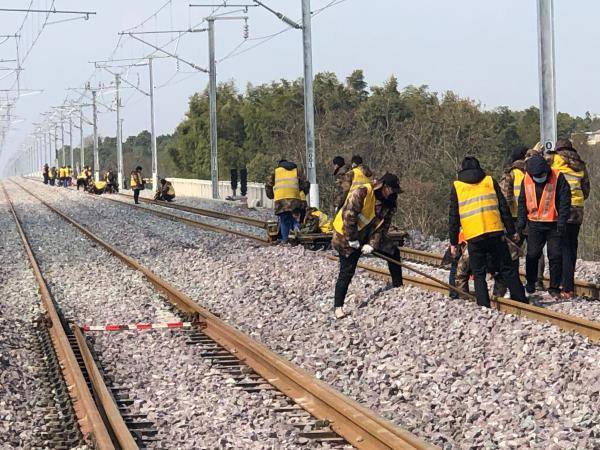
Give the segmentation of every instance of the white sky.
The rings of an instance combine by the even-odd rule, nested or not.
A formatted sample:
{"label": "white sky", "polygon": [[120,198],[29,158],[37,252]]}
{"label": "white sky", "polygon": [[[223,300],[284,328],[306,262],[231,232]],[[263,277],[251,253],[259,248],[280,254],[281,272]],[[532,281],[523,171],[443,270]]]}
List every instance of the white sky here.
{"label": "white sky", "polygon": [[[334,71],[342,81],[355,68],[363,69],[369,84],[380,84],[392,74],[397,76],[400,86],[428,84],[435,91],[451,90],[479,101],[488,109],[503,105],[518,109],[538,104],[536,0],[483,1],[479,0],[346,0],[322,12],[313,21],[314,71]],[[88,21],[70,21],[47,26],[23,65],[21,87],[45,90],[42,94],[25,96],[19,100],[14,114],[23,120],[12,127],[0,158],[1,168],[34,129],[32,123],[40,121],[40,114],[62,103],[67,95],[75,100],[79,96],[66,88],[81,87],[87,81],[108,84],[115,78],[106,72],[96,71],[90,61],[109,58],[130,58],[146,55],[153,50],[126,37],[117,45],[119,31],[136,26],[164,4],[165,0],[113,0],[91,1],[55,0],[55,8],[97,11]],[[600,15],[600,2],[592,0],[555,0],[557,79],[557,102],[559,110],[582,116],[587,111],[600,112],[600,89],[594,88],[600,75],[600,59],[596,54],[600,41],[597,19]],[[234,79],[242,91],[248,82],[258,84],[282,78],[293,79],[302,75],[301,31],[290,30],[247,52],[223,61],[217,67],[219,81]],[[184,116],[189,95],[206,87],[207,75],[180,64],[171,59],[155,60],[156,121],[158,134],[172,132]],[[136,31],[187,29],[208,14],[210,8],[188,8],[189,0],[174,0]],[[123,92],[124,137],[149,128],[149,103],[146,96],[126,88]],[[166,48],[202,67],[208,66],[206,32],[182,36],[177,49],[174,44]],[[217,58],[221,58],[242,41],[242,21],[219,21],[216,35]],[[271,34],[287,27],[274,16],[259,8],[249,10],[250,39]],[[21,59],[43,21],[44,15],[30,15],[21,33]],[[294,19],[300,20],[300,0],[262,0]],[[0,25],[4,33],[15,33],[23,20],[24,14],[0,11]],[[101,135],[116,135],[116,114],[100,108],[99,129]],[[34,8],[48,8],[53,0],[11,0],[2,2],[4,7],[25,8],[32,2]],[[127,80],[147,91],[147,68],[140,67],[128,71]],[[15,58],[15,39],[0,44],[0,59]],[[166,42],[171,35],[142,35],[143,39],[158,44]],[[10,89],[14,76],[0,80],[0,89]],[[313,12],[332,0],[312,0]],[[107,104],[114,103],[114,93],[106,93],[100,99]],[[221,0],[191,0],[196,3],[217,3]],[[72,16],[51,15],[49,22]],[[243,44],[242,50],[260,41]],[[92,132],[88,125],[86,135]]]}

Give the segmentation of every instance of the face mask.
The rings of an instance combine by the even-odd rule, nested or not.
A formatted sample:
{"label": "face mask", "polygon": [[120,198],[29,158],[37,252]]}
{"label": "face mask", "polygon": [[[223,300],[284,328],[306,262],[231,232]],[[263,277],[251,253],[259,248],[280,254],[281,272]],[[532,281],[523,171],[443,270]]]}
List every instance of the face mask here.
{"label": "face mask", "polygon": [[532,177],[534,181],[534,182],[539,183],[543,183],[545,182],[547,178],[547,174],[542,175],[544,176],[538,177]]}

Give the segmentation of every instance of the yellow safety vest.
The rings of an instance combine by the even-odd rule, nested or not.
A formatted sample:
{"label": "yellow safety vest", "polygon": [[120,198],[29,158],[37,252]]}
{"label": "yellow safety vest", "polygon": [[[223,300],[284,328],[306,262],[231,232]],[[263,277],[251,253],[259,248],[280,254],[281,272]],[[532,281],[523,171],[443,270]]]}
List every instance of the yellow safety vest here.
{"label": "yellow safety vest", "polygon": [[371,183],[371,179],[365,175],[362,167],[356,167],[352,169],[353,174],[353,179],[352,184],[349,190],[351,192],[362,186],[366,185]]}
{"label": "yellow safety vest", "polygon": [[513,200],[509,206],[511,213],[512,217],[515,218],[518,216],[518,200],[521,190],[522,183],[525,173],[521,170],[517,168],[512,169],[514,175],[513,188]]}
{"label": "yellow safety vest", "polygon": [[454,181],[454,185],[457,193],[460,221],[466,241],[487,233],[502,231],[505,229],[501,219],[498,200],[493,181],[492,176],[486,176],[483,180],[478,183],[474,184],[465,183],[460,181]]}
{"label": "yellow safety vest", "polygon": [[56,176],[55,170],[51,169],[49,169],[49,178],[55,178]]}
{"label": "yellow safety vest", "polygon": [[168,182],[166,183],[167,187],[167,195],[175,195],[175,191],[173,186],[171,182]]}
{"label": "yellow safety vest", "polygon": [[[363,206],[358,216],[358,229],[359,231],[363,229],[371,223],[375,217],[375,196],[371,184],[368,183],[364,185],[367,189],[367,194],[364,200]],[[341,208],[338,212],[333,222],[333,229],[340,234],[344,234],[344,227],[342,214],[343,208]],[[344,205],[348,202],[350,196],[349,194]]]}
{"label": "yellow safety vest", "polygon": [[275,169],[274,196],[274,200],[277,201],[285,199],[301,199],[299,188],[298,171],[297,169],[288,170],[282,167],[278,167]]}
{"label": "yellow safety vest", "polygon": [[551,168],[557,170],[563,174],[569,184],[571,192],[571,206],[582,207],[584,206],[584,195],[581,186],[581,182],[584,176],[584,171],[576,171],[572,169],[561,155],[555,153],[551,167]]}
{"label": "yellow safety vest", "polygon": [[95,186],[98,190],[104,190],[107,184],[107,182],[103,181],[96,181],[98,182],[94,182]]}
{"label": "yellow safety vest", "polygon": [[132,189],[138,186],[137,177],[133,175],[131,175],[130,181],[130,185]]}
{"label": "yellow safety vest", "polygon": [[78,179],[83,179],[87,178],[87,175],[85,170],[82,170],[79,176],[78,175]]}
{"label": "yellow safety vest", "polygon": [[58,174],[59,174],[59,178],[63,178],[64,176],[64,169],[63,167],[59,167]]}
{"label": "yellow safety vest", "polygon": [[319,223],[320,231],[323,233],[330,233],[333,231],[332,224],[327,215],[321,211],[320,210],[316,210],[312,212],[311,211],[311,215],[318,218],[319,219]]}

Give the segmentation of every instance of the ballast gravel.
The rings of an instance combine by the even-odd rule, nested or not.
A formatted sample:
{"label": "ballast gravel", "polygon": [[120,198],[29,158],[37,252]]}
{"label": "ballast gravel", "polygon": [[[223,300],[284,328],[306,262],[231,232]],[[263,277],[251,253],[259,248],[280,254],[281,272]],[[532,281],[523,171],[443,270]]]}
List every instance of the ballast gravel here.
{"label": "ballast gravel", "polygon": [[[298,433],[280,416],[274,415],[271,408],[274,400],[270,392],[247,394],[233,388],[225,373],[210,367],[198,349],[187,345],[185,339],[175,333],[147,331],[95,337],[100,344],[94,348],[100,359],[112,368],[116,383],[131,387],[137,407],[149,413],[161,437],[156,448],[201,449],[221,448],[226,449],[290,449],[298,447]],[[54,298],[64,313],[78,325],[89,324],[98,325],[181,320],[142,277],[86,238],[31,196],[13,185],[7,187]],[[32,425],[25,422],[12,423],[13,415],[2,416],[3,398],[0,402],[0,424],[21,429],[25,440]],[[312,443],[305,448],[329,448]]]}
{"label": "ballast gravel", "polygon": [[[350,316],[336,322],[331,310],[337,265],[300,248],[261,247],[252,242],[189,228],[166,221],[160,221],[126,207],[102,208],[84,198],[44,189],[40,186],[35,190],[60,208],[75,212],[78,219],[221,316],[348,395],[423,438],[445,448],[600,448],[600,347],[577,334],[563,332],[553,326],[523,319],[409,287],[387,290],[385,283],[359,270],[351,286],[347,304]],[[100,218],[120,226],[101,226]]]}

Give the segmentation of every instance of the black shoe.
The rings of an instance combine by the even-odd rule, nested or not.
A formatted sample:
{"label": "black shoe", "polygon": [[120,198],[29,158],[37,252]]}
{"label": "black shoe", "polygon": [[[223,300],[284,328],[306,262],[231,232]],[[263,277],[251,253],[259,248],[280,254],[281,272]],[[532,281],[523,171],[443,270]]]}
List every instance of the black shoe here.
{"label": "black shoe", "polygon": [[525,289],[528,294],[532,294],[536,292],[536,288],[535,285],[526,284],[525,287]]}
{"label": "black shoe", "polygon": [[550,288],[549,290],[548,288],[548,293],[554,298],[560,298],[561,294],[561,293],[560,289],[558,289]]}

